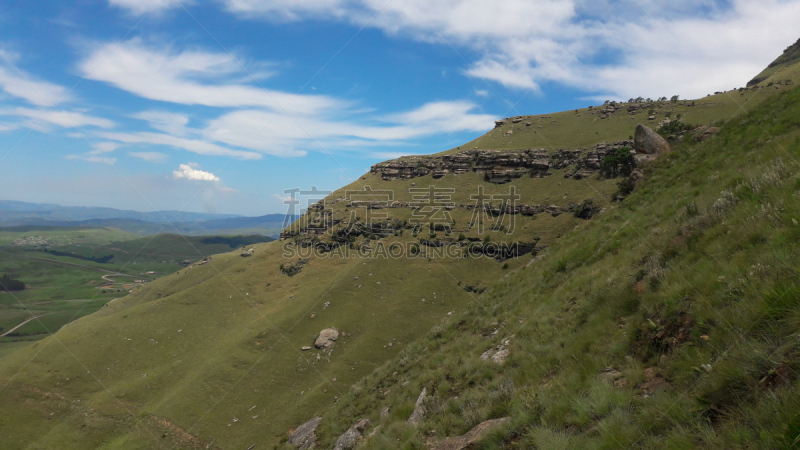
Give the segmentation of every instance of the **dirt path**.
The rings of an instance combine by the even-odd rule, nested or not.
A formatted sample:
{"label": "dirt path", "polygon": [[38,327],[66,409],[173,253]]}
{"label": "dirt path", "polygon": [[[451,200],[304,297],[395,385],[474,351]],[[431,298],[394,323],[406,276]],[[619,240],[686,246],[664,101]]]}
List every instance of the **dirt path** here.
{"label": "dirt path", "polygon": [[50,313],[44,313],[46,314],[41,314],[37,316],[33,316],[29,318],[24,321],[0,336],[0,337],[4,337],[12,333],[16,330],[20,328],[29,322],[33,320],[46,315]]}

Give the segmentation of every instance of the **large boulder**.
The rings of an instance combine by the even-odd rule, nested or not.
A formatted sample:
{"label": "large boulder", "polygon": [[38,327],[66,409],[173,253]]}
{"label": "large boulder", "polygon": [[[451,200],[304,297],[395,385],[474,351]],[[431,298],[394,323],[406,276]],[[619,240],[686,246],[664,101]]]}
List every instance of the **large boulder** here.
{"label": "large boulder", "polygon": [[335,328],[328,328],[322,330],[317,338],[315,342],[315,347],[319,349],[325,349],[331,347],[336,340],[338,339],[339,335],[339,331]]}
{"label": "large boulder", "polygon": [[641,124],[638,124],[635,130],[634,143],[634,148],[636,152],[641,154],[656,155],[670,151],[670,147],[666,140],[650,128]]}
{"label": "large boulder", "polygon": [[435,450],[463,450],[471,447],[486,437],[491,430],[511,420],[508,416],[504,418],[495,419],[482,422],[465,434],[457,437],[449,437],[432,448]]}
{"label": "large boulder", "polygon": [[316,429],[320,424],[322,420],[322,417],[315,417],[297,428],[292,434],[288,440],[288,442],[301,450],[306,450],[311,448],[317,442],[317,437],[315,433]]}
{"label": "large boulder", "polygon": [[355,447],[362,435],[366,427],[369,423],[369,419],[361,419],[337,439],[334,450],[349,450],[355,448]]}

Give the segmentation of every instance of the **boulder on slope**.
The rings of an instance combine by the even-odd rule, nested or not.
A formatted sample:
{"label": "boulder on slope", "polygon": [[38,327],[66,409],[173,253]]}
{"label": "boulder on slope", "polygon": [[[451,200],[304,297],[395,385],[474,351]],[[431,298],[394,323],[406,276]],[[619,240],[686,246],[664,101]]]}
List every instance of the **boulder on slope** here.
{"label": "boulder on slope", "polygon": [[656,155],[670,151],[670,147],[666,140],[650,128],[641,124],[638,124],[635,130],[634,143],[634,148],[636,152],[641,154]]}

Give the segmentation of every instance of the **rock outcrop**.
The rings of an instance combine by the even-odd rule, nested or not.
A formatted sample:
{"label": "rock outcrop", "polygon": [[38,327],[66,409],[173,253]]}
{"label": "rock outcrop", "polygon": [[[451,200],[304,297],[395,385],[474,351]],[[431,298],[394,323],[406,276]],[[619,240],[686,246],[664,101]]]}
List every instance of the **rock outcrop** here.
{"label": "rock outcrop", "polygon": [[638,124],[635,130],[634,143],[634,148],[636,152],[641,154],[656,155],[670,151],[670,147],[666,140],[650,128],[641,124]]}
{"label": "rock outcrop", "polygon": [[337,439],[334,450],[349,450],[354,448],[362,436],[365,429],[369,423],[369,419],[361,419]]}
{"label": "rock outcrop", "polygon": [[315,347],[319,349],[325,349],[331,347],[338,338],[339,336],[339,331],[335,328],[328,328],[322,330],[317,338],[315,342]]}
{"label": "rock outcrop", "polygon": [[415,404],[414,409],[407,422],[412,425],[416,425],[420,423],[424,417],[426,412],[424,405],[425,400],[427,392],[427,388],[423,388],[423,389]]}
{"label": "rock outcrop", "polygon": [[306,450],[311,448],[315,445],[317,440],[316,431],[322,420],[322,417],[315,417],[297,428],[288,439],[288,442],[301,450]]}
{"label": "rock outcrop", "polygon": [[490,360],[499,365],[503,365],[506,359],[510,354],[508,347],[510,343],[510,338],[506,338],[498,345],[489,349],[482,354],[480,358],[482,360]]}
{"label": "rock outcrop", "polygon": [[474,150],[466,150],[455,154],[439,156],[413,156],[382,162],[371,167],[371,173],[380,174],[383,180],[388,181],[397,179],[406,180],[431,174],[435,178],[440,178],[449,174],[460,175],[471,172],[482,174],[488,182],[499,184],[506,183],[526,175],[534,177],[543,177],[551,175],[551,171],[573,167],[565,176],[579,179],[589,176],[601,168],[601,164],[606,155],[610,154],[623,147],[633,147],[633,141],[616,141],[618,142],[598,144],[590,149],[565,150],[531,149],[520,151]]}
{"label": "rock outcrop", "polygon": [[433,446],[433,450],[464,450],[476,444],[486,437],[491,430],[511,421],[509,416],[504,418],[496,419],[484,421],[473,428],[468,432],[461,436],[455,437],[449,437],[437,445]]}

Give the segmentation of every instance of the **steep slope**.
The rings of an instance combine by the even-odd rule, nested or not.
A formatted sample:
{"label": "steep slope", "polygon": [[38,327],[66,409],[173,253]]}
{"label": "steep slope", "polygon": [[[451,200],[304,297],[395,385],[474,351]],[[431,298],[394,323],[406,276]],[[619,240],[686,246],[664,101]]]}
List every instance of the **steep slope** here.
{"label": "steep slope", "polygon": [[756,85],[766,80],[782,70],[787,68],[800,61],[800,38],[794,44],[786,48],[784,52],[763,71],[747,83],[748,87]]}
{"label": "steep slope", "polygon": [[[441,442],[445,436],[460,436],[486,419],[512,417],[483,436],[483,448],[795,448],[800,442],[800,342],[796,333],[800,322],[800,142],[800,90],[794,88],[749,113],[746,120],[728,123],[719,134],[701,143],[684,143],[654,165],[645,184],[616,208],[553,244],[543,259],[503,280],[466,312],[453,317],[358,384],[324,416],[319,431],[322,448],[330,448],[340,435],[362,418],[370,419],[363,448],[424,448]],[[417,402],[425,416],[416,426],[407,422]],[[500,350],[507,351],[503,365],[492,359]],[[416,402],[424,387],[427,397]]]}
{"label": "steep slope", "polygon": [[[498,438],[522,446],[539,442],[524,433],[549,433],[567,443],[569,426],[613,443],[604,430],[629,434],[630,406],[640,400],[635,390],[620,391],[595,383],[598,368],[612,365],[634,385],[642,365],[657,357],[627,341],[643,322],[667,329],[682,298],[697,288],[704,312],[714,311],[719,278],[700,279],[715,269],[680,247],[673,259],[652,258],[659,249],[666,255],[678,213],[699,221],[723,189],[772,162],[776,149],[794,145],[794,91],[784,86],[725,92],[696,101],[634,102],[541,116],[513,117],[476,141],[430,157],[408,157],[376,165],[368,175],[326,197],[283,234],[283,241],[255,245],[253,252],[224,253],[150,284],[59,331],[56,335],[6,357],[0,369],[1,425],[8,446],[38,448],[104,446],[114,448],[273,446],[306,420],[324,413],[320,436],[326,446],[363,416],[385,425],[368,444],[378,447],[421,446],[426,440],[464,432],[481,419],[511,414],[516,418]],[[630,144],[636,122],[661,123],[668,115],[690,125],[727,124],[722,134],[695,145],[710,130],[674,126],[673,153],[659,160],[638,189],[621,203],[613,201],[623,179],[600,176],[604,159]],[[791,230],[782,211],[777,224],[755,236],[741,236],[742,251],[756,251],[763,240],[790,253]],[[751,254],[720,254],[726,229],[716,221],[697,236],[704,250],[731,264],[729,277]],[[405,424],[423,385],[435,396],[420,427]],[[480,354],[509,338],[510,360],[502,368],[480,359]],[[330,349],[310,349],[321,330],[334,327],[342,334]],[[777,122],[768,146],[750,134]],[[690,281],[673,284],[662,264]],[[778,179],[786,187],[795,181],[780,168]],[[680,272],[670,261],[685,263],[692,273]],[[794,208],[794,197],[783,197],[783,208]],[[759,124],[749,112],[761,104]],[[389,414],[380,419],[381,407],[390,406]],[[687,236],[680,245],[697,246]],[[736,171],[746,162],[748,173]]]}

